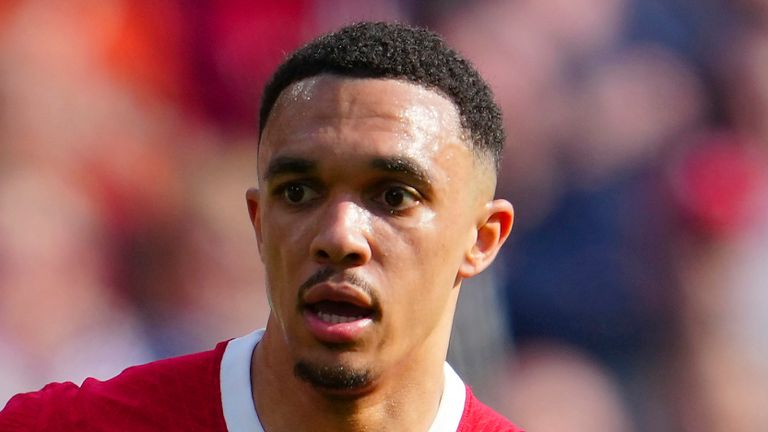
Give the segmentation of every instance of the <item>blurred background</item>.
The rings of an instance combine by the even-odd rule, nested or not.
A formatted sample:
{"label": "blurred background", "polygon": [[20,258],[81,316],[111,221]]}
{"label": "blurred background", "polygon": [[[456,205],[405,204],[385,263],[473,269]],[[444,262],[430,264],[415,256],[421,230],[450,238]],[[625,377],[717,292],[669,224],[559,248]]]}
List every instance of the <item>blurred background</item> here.
{"label": "blurred background", "polygon": [[762,0],[225,0],[70,0],[0,0],[0,407],[15,393],[39,388],[47,382],[110,377],[129,365],[213,347],[216,343],[264,325],[267,313],[261,269],[243,195],[256,180],[256,112],[261,87],[285,54],[314,36],[349,22],[374,19],[416,23],[437,31],[472,60],[491,85],[504,112],[509,139],[498,193],[516,205],[516,224],[509,244],[493,268],[464,288],[449,358],[483,400],[531,432],[768,431],[768,22],[768,1]]}

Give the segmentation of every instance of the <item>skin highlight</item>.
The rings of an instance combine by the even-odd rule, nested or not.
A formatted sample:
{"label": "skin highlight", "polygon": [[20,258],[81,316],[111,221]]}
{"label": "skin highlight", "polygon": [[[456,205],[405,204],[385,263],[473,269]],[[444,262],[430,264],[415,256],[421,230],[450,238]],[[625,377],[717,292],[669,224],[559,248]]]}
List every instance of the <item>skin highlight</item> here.
{"label": "skin highlight", "polygon": [[[427,430],[434,416],[442,393],[442,369],[461,282],[489,266],[510,231],[513,215],[509,202],[492,199],[496,176],[491,163],[474,153],[464,140],[455,106],[439,93],[411,83],[387,79],[366,79],[321,75],[292,84],[281,94],[265,126],[259,150],[259,188],[247,191],[248,206],[267,273],[268,293],[272,310],[264,338],[253,353],[252,386],[256,409],[266,430],[356,431],[361,430]],[[314,300],[332,292],[369,309],[370,316],[353,325],[349,333],[325,333],[312,330]],[[317,368],[345,368],[367,376],[362,384],[339,390],[315,385],[293,374],[297,363]],[[319,272],[326,274],[307,284]]]}

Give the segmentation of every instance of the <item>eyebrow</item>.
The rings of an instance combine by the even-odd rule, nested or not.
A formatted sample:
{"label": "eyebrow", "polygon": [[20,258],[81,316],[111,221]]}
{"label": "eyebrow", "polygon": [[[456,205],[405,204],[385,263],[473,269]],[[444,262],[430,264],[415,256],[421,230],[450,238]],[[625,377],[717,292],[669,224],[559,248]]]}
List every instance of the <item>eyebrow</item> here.
{"label": "eyebrow", "polygon": [[265,180],[269,180],[279,175],[290,174],[304,174],[318,170],[315,162],[303,158],[284,156],[278,156],[269,163],[265,176]]}
{"label": "eyebrow", "polygon": [[398,156],[399,157],[380,158],[376,158],[371,161],[371,167],[382,171],[407,175],[426,185],[431,184],[431,179],[427,172],[418,162],[411,158]]}
{"label": "eyebrow", "polygon": [[[408,176],[423,184],[428,185],[432,183],[431,179],[427,172],[418,162],[411,158],[399,156],[385,157],[375,158],[370,162],[370,166],[375,169],[380,171],[399,174]],[[265,176],[265,180],[269,180],[277,176],[289,174],[305,174],[317,171],[318,167],[316,162],[304,158],[289,156],[278,156],[269,163]]]}

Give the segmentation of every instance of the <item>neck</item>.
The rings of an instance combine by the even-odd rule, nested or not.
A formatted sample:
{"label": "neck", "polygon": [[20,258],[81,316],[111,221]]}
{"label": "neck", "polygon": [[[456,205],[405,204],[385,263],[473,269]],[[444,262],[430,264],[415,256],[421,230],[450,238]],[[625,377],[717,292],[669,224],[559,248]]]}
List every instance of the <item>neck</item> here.
{"label": "neck", "polygon": [[373,381],[367,390],[359,395],[342,397],[330,394],[296,378],[293,372],[293,361],[280,353],[286,351],[279,347],[283,339],[268,325],[264,337],[256,348],[253,356],[251,377],[254,402],[261,422],[266,432],[289,430],[294,431],[334,431],[342,432],[365,431],[426,431],[434,420],[439,406],[444,384],[443,365],[445,354],[433,351],[422,361],[409,361],[401,365],[393,365]]}

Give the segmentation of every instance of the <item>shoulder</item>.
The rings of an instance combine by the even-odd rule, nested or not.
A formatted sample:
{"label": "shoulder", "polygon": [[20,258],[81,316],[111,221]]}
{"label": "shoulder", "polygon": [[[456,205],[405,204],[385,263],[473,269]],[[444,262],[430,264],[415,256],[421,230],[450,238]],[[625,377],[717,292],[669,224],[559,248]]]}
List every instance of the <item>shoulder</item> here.
{"label": "shoulder", "polygon": [[219,374],[221,359],[227,343],[221,343],[214,350],[163,360],[129,368],[110,380],[101,381],[90,378],[85,380],[81,386],[70,383],[56,383],[48,385],[38,392],[21,394],[12,398],[0,413],[0,432],[8,430],[51,430],[52,425],[56,425],[55,430],[85,430],[89,431],[118,430],[226,430],[222,416]]}
{"label": "shoulder", "polygon": [[500,414],[478,400],[474,395],[469,387],[466,387],[466,401],[462,419],[457,432],[524,432]]}

